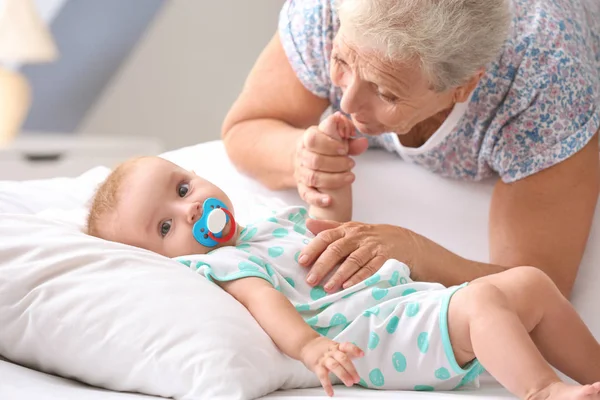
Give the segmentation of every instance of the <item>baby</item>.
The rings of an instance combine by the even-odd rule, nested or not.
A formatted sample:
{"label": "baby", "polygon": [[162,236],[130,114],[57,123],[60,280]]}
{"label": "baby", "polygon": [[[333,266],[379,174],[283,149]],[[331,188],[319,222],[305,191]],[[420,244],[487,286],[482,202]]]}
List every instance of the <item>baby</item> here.
{"label": "baby", "polygon": [[[520,267],[447,289],[440,284],[411,281],[409,267],[395,260],[388,260],[376,274],[354,286],[332,294],[326,293],[322,287],[307,284],[305,270],[296,262],[303,246],[315,237],[305,228],[308,214],[322,215],[323,210],[292,207],[279,210],[266,218],[243,228],[236,223],[233,205],[225,193],[213,184],[161,158],[145,157],[124,163],[113,172],[97,191],[88,220],[88,231],[91,235],[147,249],[179,261],[221,287],[245,306],[283,353],[302,362],[317,375],[327,394],[333,395],[332,383],[340,381],[349,387],[355,384],[375,389],[420,390],[452,390],[476,381],[484,367],[511,392],[523,399],[600,399],[600,346],[571,305],[544,274],[535,268]],[[333,137],[344,140],[337,130],[345,123],[340,115],[332,115],[321,126]],[[552,365],[582,385],[568,385],[559,379]],[[344,216],[329,210],[329,217]]]}

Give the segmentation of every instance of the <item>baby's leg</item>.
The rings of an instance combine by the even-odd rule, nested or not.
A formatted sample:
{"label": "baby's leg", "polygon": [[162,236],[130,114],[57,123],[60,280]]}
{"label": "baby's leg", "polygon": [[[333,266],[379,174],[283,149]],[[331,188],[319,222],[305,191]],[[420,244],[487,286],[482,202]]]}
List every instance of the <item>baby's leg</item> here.
{"label": "baby's leg", "polygon": [[[320,192],[330,196],[331,202],[327,207],[320,207],[313,204],[309,209],[309,214],[312,218],[338,221],[345,222],[352,219],[352,185],[349,183],[342,187],[337,189],[321,189]],[[324,119],[319,125],[319,129],[328,136],[336,140],[343,142],[347,150],[348,147],[348,138],[354,134],[354,127],[351,121],[339,112],[337,112]]]}
{"label": "baby's leg", "polygon": [[[585,398],[600,399],[600,373],[600,346],[571,305],[562,295],[550,279],[542,272],[534,268],[522,267],[479,279],[455,293],[450,302],[448,320],[450,339],[459,364],[464,364],[476,357],[489,372],[510,391],[522,398],[534,399]],[[591,386],[569,386],[561,382],[548,363],[577,381]]]}

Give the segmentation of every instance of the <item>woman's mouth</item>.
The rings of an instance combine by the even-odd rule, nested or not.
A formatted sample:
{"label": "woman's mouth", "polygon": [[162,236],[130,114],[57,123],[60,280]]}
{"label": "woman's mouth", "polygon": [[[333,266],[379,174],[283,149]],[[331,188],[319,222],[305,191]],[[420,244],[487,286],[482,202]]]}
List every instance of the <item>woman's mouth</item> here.
{"label": "woman's mouth", "polygon": [[352,118],[354,121],[364,125],[368,125],[369,123],[369,121],[363,118],[360,118],[356,116],[352,115]]}
{"label": "woman's mouth", "polygon": [[356,124],[359,131],[364,134],[371,135],[376,135],[381,134],[386,132],[386,131],[385,127],[379,124],[372,124],[365,122],[361,122],[357,120],[356,119]]}

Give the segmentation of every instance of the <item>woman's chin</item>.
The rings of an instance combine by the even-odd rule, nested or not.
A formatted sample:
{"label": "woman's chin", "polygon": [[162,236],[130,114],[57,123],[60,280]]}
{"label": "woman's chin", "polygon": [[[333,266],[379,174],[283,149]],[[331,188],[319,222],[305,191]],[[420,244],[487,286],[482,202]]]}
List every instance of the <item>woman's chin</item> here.
{"label": "woman's chin", "polygon": [[368,135],[372,136],[376,136],[381,135],[387,133],[394,133],[398,135],[403,135],[409,133],[410,129],[406,129],[396,128],[392,129],[381,125],[366,124],[360,123],[355,123],[356,128],[362,133]]}

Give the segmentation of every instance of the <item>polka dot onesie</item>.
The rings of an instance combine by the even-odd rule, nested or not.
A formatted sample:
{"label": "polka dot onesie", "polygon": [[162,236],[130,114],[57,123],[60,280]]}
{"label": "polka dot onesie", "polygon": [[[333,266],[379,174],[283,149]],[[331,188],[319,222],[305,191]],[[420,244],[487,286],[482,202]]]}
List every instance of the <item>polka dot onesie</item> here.
{"label": "polka dot onesie", "polygon": [[437,283],[414,282],[410,278],[410,270],[405,264],[392,259],[388,260],[377,274],[350,288],[328,295],[321,286],[311,287],[305,281],[307,269],[298,265],[298,257],[302,248],[315,236],[306,229],[307,210],[300,207],[290,207],[272,213],[270,217],[249,225],[241,232],[237,245],[217,249],[207,254],[178,257],[178,261],[197,271],[212,281],[228,281],[250,277],[262,278],[287,297],[308,324],[320,334],[338,342],[353,342],[365,352],[365,356],[354,362],[361,379],[361,386],[377,389],[414,390],[452,390],[468,384],[478,385],[477,377],[483,370],[476,360],[463,368],[455,361],[448,334],[447,315],[450,297],[463,286],[447,288]]}

